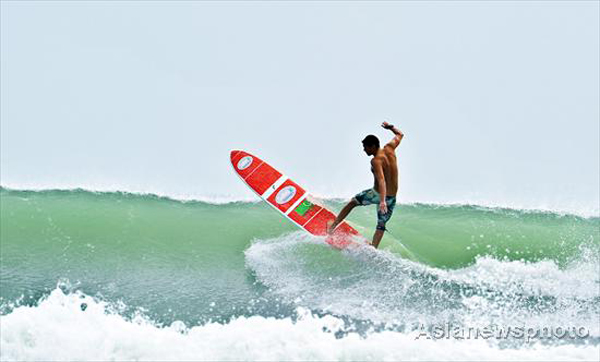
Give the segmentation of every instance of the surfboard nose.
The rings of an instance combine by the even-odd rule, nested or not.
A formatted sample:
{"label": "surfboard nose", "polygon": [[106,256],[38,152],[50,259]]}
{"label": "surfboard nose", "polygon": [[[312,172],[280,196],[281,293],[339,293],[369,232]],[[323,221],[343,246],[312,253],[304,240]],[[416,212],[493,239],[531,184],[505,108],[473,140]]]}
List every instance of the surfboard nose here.
{"label": "surfboard nose", "polygon": [[230,161],[233,165],[237,163],[241,157],[242,158],[244,155],[248,154],[244,151],[236,149],[235,149],[230,151]]}

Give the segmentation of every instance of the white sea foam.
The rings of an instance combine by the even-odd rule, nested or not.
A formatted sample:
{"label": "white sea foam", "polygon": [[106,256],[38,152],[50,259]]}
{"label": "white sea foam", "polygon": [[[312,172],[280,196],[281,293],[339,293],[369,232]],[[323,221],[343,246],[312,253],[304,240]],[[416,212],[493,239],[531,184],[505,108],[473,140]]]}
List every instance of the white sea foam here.
{"label": "white sea foam", "polygon": [[595,300],[599,298],[597,252],[590,252],[565,269],[559,269],[554,262],[545,260],[533,263],[521,261],[502,261],[488,257],[477,259],[474,265],[456,270],[439,269],[407,260],[385,251],[363,248],[340,253],[317,244],[320,240],[298,232],[267,240],[257,240],[246,251],[246,264],[255,274],[257,279],[277,295],[300,306],[375,323],[402,324],[415,322],[433,324],[454,321],[465,324],[483,324],[498,323],[507,325],[587,327],[591,336],[600,337],[600,326],[596,322],[599,317]]}
{"label": "white sea foam", "polygon": [[[481,295],[467,296],[462,301],[465,307],[466,319],[489,323],[513,323],[517,321],[532,326],[557,326],[561,325],[584,326],[588,329],[590,335],[596,337],[600,336],[600,313],[594,305],[600,298],[597,252],[587,251],[586,255],[575,261],[565,269],[560,269],[553,261],[547,260],[535,262],[511,261],[502,261],[489,257],[479,257],[474,265],[462,269],[449,271],[430,268],[430,272],[447,281],[457,282],[461,285],[473,287],[485,292],[483,298]],[[545,307],[534,311],[516,300],[524,300],[529,299],[543,305],[543,300],[552,300],[552,307]]]}
{"label": "white sea foam", "polygon": [[439,269],[431,268],[431,272],[441,276],[445,279],[467,284],[478,283],[479,285],[505,292],[519,293],[523,295],[545,295],[557,298],[578,298],[582,300],[590,300],[594,298],[600,298],[600,290],[596,287],[600,282],[600,277],[597,273],[598,265],[593,259],[579,259],[564,270],[560,269],[554,261],[546,260],[532,263],[520,261],[503,261],[488,257],[479,257],[474,265],[460,269],[448,271]]}
{"label": "white sea foam", "polygon": [[[364,338],[353,332],[337,339],[334,333],[343,328],[345,322],[332,316],[318,317],[301,308],[296,311],[298,318],[275,319],[258,316],[236,318],[225,324],[211,323],[187,328],[181,321],[162,328],[141,315],[129,320],[109,311],[106,304],[79,293],[65,294],[58,288],[36,306],[15,308],[10,314],[0,317],[0,360],[5,361],[28,360],[272,360],[596,360],[600,347],[587,345],[544,346],[539,344],[519,349],[499,349],[482,340],[430,340],[423,338],[416,339],[417,334],[388,331],[368,333]],[[82,310],[83,302],[88,308]]]}

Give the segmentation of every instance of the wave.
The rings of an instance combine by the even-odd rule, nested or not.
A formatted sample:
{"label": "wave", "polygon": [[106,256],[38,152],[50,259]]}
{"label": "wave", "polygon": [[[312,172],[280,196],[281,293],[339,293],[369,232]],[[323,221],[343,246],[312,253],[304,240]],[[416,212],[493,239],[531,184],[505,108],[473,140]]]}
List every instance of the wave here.
{"label": "wave", "polygon": [[588,250],[582,258],[563,269],[550,260],[532,262],[499,260],[489,257],[479,257],[472,266],[454,270],[447,270],[416,263],[387,252],[376,251],[367,247],[340,253],[333,250],[323,251],[321,241],[298,232],[268,240],[256,240],[246,251],[246,264],[260,282],[284,301],[334,315],[369,321],[368,325],[381,324],[385,329],[402,328],[410,320],[430,325],[448,321],[463,324],[489,325],[493,324],[510,325],[525,323],[529,325],[566,325],[588,326],[593,336],[600,337],[600,326],[592,323],[600,318],[600,294],[597,287],[600,282],[598,274],[598,250]]}
{"label": "wave", "polygon": [[[122,192],[92,192],[85,190],[53,190],[29,191],[0,189],[0,329],[0,360],[72,359],[155,360],[224,360],[257,359],[343,360],[454,359],[460,360],[593,359],[600,345],[600,303],[598,271],[600,219],[566,214],[464,205],[400,204],[378,251],[369,247],[340,251],[331,248],[320,238],[304,233],[261,202],[235,202],[222,204]],[[507,326],[585,328],[589,335],[584,339],[522,340],[499,340],[417,339],[415,323],[429,328],[446,323],[461,326],[503,325]],[[375,230],[374,208],[357,208],[349,220],[367,237]],[[333,209],[342,208],[343,201],[327,199],[321,201]],[[69,286],[57,284],[57,280],[73,281]]]}
{"label": "wave", "polygon": [[[172,192],[153,189],[142,190],[138,189],[131,189],[121,186],[86,186],[66,184],[47,186],[49,185],[30,185],[24,186],[13,184],[0,185],[0,190],[4,190],[20,192],[86,192],[98,194],[110,194],[133,195],[144,197],[157,197],[182,202],[201,202],[218,205],[236,203],[256,203],[263,202],[257,197],[249,193],[245,196],[230,194],[212,194]],[[480,200],[433,201],[419,200],[411,200],[409,201],[402,201],[402,205],[414,206],[421,205],[436,207],[479,207],[492,210],[497,209],[534,213],[547,213],[567,216],[571,215],[586,218],[600,218],[600,207],[578,207],[574,206],[564,207],[555,207],[546,205],[542,203],[534,206],[522,204],[495,202],[488,202]],[[348,198],[338,195],[330,195],[312,194],[316,200],[327,200],[337,203],[347,202]]]}
{"label": "wave", "polygon": [[596,360],[599,347],[591,345],[546,345],[539,343],[520,349],[498,347],[487,340],[433,339],[420,338],[417,331],[403,333],[394,331],[372,332],[362,335],[353,332],[343,333],[345,322],[340,318],[316,315],[305,309],[297,308],[293,318],[267,318],[259,316],[239,317],[224,323],[209,322],[201,326],[189,327],[179,320],[167,325],[160,325],[142,314],[129,318],[122,317],[110,305],[82,293],[64,293],[59,287],[34,306],[17,308],[9,315],[0,317],[0,361],[34,360],[284,360],[523,360]]}
{"label": "wave", "polygon": [[[271,237],[297,228],[269,209],[263,202],[234,202],[223,204],[194,200],[182,201],[152,194],[138,194],[122,192],[92,192],[80,189],[76,190],[21,191],[2,188],[0,192],[2,200],[3,237],[6,243],[25,248],[45,240],[56,240],[54,246],[61,249],[74,243],[71,235],[78,236],[78,242],[93,245],[120,240],[128,249],[145,248],[145,240],[168,239],[168,244],[175,247],[194,242],[195,247],[211,248],[212,241],[218,238],[222,247],[233,246],[228,237],[245,238],[246,244],[253,238]],[[537,261],[545,259],[554,260],[562,266],[579,257],[583,248],[597,248],[600,240],[600,218],[546,212],[465,205],[446,205],[404,204],[399,206],[388,227],[388,231],[381,244],[382,248],[432,266],[455,268],[470,265],[480,256],[491,256],[499,259]],[[374,232],[375,220],[374,208],[356,208],[348,220],[367,238]],[[339,210],[344,204],[336,200],[321,200],[332,209]],[[23,225],[27,225],[29,237],[25,244],[22,235]]]}
{"label": "wave", "polygon": [[81,193],[104,194],[113,194],[125,196],[138,197],[156,198],[180,202],[200,202],[217,205],[236,203],[257,203],[262,201],[256,197],[251,195],[245,197],[229,194],[219,194],[203,195],[166,192],[162,192],[155,190],[128,190],[122,187],[90,187],[71,185],[64,185],[52,187],[42,186],[19,187],[14,185],[0,185],[0,190],[18,192],[61,193]]}

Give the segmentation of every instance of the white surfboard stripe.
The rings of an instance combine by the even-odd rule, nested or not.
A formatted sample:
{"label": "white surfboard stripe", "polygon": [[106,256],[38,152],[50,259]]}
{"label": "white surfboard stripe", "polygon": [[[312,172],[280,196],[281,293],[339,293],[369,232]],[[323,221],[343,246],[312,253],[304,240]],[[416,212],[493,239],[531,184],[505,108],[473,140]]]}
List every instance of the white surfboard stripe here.
{"label": "white surfboard stripe", "polygon": [[320,210],[319,208],[319,211],[315,213],[312,217],[303,224],[301,225],[303,226],[307,225],[310,221],[320,213],[324,208],[322,206]]}
{"label": "white surfboard stripe", "polygon": [[289,215],[289,213],[293,210],[302,202],[303,202],[306,197],[306,191],[298,200],[291,205],[285,213],[285,215]]}
{"label": "white surfboard stripe", "polygon": [[279,179],[278,179],[270,186],[267,189],[267,190],[260,196],[266,200],[270,197],[272,193],[276,190],[287,180],[288,180],[288,177],[284,175],[281,175]]}

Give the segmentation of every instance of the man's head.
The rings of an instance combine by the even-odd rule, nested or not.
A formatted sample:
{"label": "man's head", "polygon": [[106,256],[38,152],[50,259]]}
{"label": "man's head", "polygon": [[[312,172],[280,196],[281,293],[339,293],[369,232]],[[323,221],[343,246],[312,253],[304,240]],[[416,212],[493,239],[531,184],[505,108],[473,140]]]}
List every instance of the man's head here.
{"label": "man's head", "polygon": [[379,140],[376,136],[372,135],[368,135],[362,140],[363,146],[363,148],[365,152],[368,156],[372,156],[376,154],[379,149],[380,145]]}

